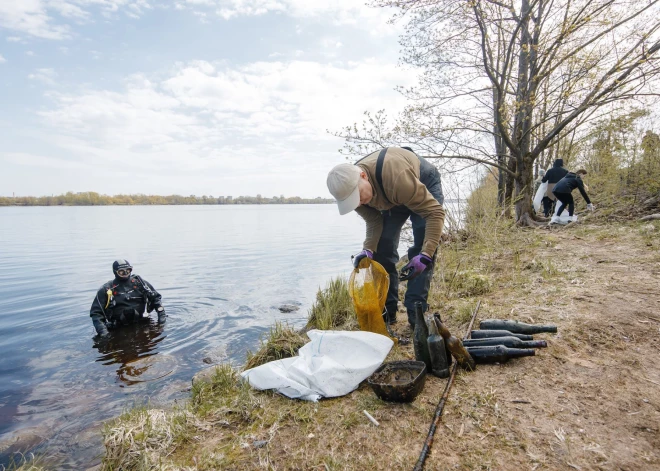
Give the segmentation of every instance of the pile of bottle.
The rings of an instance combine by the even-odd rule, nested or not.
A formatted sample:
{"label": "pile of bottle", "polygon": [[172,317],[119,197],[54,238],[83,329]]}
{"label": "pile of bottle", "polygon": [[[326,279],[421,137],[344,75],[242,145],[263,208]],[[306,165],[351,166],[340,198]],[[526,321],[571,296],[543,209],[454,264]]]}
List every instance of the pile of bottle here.
{"label": "pile of bottle", "polygon": [[548,346],[545,340],[534,340],[532,334],[546,332],[557,333],[556,325],[533,325],[510,320],[489,319],[481,321],[480,326],[481,330],[472,330],[470,339],[462,341],[450,333],[437,313],[427,319],[424,315],[422,304],[416,303],[416,320],[413,341],[416,360],[425,362],[428,372],[443,379],[449,376],[453,357],[461,367],[473,371],[478,363],[503,363],[512,358],[534,356],[537,348],[544,348]]}
{"label": "pile of bottle", "polygon": [[511,320],[490,319],[481,321],[479,330],[472,330],[470,339],[463,342],[465,346],[477,363],[503,363],[512,358],[517,358],[527,356],[534,356],[537,348],[545,348],[548,344],[543,340],[534,340],[533,334],[548,332],[549,333],[557,333],[557,327],[552,325],[533,325]]}

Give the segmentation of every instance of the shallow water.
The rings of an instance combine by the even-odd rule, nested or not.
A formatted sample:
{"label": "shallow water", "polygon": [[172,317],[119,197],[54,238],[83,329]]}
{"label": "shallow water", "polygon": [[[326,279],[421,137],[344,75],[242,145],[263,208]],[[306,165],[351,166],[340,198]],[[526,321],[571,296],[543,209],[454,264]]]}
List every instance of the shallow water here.
{"label": "shallow water", "polygon": [[[84,469],[101,461],[100,423],[135,404],[168,402],[188,398],[191,377],[199,370],[221,361],[243,362],[246,350],[257,346],[259,337],[276,321],[286,321],[295,326],[302,326],[318,289],[332,277],[350,272],[350,255],[360,250],[365,224],[355,215],[340,217],[334,205],[265,205],[253,206],[58,207],[0,208],[0,464],[7,464],[11,453],[28,449],[45,456],[60,469]],[[96,344],[88,309],[98,288],[112,277],[111,264],[116,258],[128,258],[137,272],[160,292],[169,317],[164,329],[151,320],[114,333],[108,341]],[[300,310],[285,314],[276,309],[283,304],[299,304]]]}

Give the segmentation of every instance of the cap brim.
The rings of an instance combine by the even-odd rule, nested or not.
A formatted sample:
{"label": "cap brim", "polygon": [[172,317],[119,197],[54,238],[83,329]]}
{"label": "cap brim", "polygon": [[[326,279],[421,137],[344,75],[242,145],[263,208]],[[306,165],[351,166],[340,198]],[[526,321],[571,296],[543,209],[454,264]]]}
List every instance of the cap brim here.
{"label": "cap brim", "polygon": [[359,188],[356,184],[356,186],[352,193],[348,197],[343,200],[337,202],[338,207],[340,215],[344,215],[356,209],[360,204],[360,199]]}

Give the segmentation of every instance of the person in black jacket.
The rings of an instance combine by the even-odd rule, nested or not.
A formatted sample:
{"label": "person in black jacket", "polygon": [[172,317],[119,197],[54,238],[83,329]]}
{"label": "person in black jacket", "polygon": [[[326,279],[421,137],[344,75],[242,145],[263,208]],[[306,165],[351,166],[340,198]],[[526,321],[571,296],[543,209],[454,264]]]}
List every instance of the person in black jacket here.
{"label": "person in black jacket", "polygon": [[553,193],[553,188],[569,171],[563,167],[563,159],[556,159],[552,168],[547,171],[542,179],[542,183],[548,183],[548,187],[546,191],[546,195],[543,199],[544,216],[547,217],[551,214],[556,198]]}
{"label": "person in black jacket", "polygon": [[553,192],[554,196],[561,202],[561,204],[556,214],[559,217],[567,205],[568,206],[569,216],[574,216],[574,200],[571,194],[573,190],[577,188],[586,202],[588,210],[593,211],[593,206],[585,190],[581,175],[586,175],[588,171],[581,169],[576,172],[568,172],[565,177],[560,180],[554,187]]}
{"label": "person in black jacket", "polygon": [[166,316],[161,300],[161,296],[148,282],[137,275],[132,274],[133,268],[127,260],[116,260],[113,264],[114,279],[107,282],[99,289],[90,309],[90,315],[98,335],[107,337],[109,329],[134,323],[141,319],[145,310],[150,313],[155,309],[158,314],[158,320],[161,324],[165,322]]}

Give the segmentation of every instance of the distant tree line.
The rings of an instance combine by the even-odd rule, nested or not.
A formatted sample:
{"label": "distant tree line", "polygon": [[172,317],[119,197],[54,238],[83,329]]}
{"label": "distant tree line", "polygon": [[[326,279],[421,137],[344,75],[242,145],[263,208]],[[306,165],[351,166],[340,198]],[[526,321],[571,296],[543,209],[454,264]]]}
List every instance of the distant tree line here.
{"label": "distant tree line", "polygon": [[261,195],[253,196],[239,196],[235,198],[231,196],[191,196],[171,195],[167,196],[138,194],[109,196],[93,192],[82,192],[78,193],[68,192],[64,195],[36,197],[29,196],[19,197],[0,197],[0,206],[93,206],[116,205],[226,205],[249,204],[327,204],[334,203],[334,199],[290,197],[278,196],[270,198]]}

